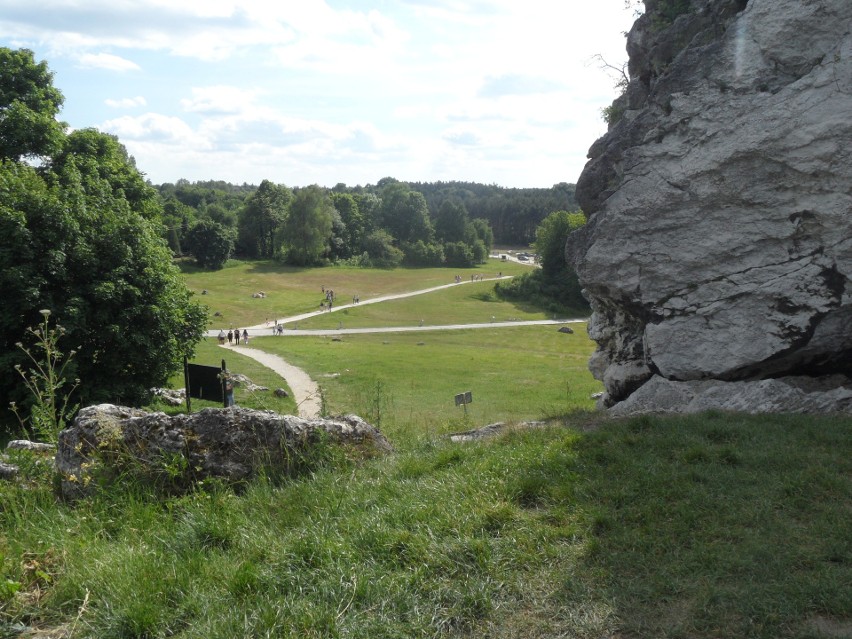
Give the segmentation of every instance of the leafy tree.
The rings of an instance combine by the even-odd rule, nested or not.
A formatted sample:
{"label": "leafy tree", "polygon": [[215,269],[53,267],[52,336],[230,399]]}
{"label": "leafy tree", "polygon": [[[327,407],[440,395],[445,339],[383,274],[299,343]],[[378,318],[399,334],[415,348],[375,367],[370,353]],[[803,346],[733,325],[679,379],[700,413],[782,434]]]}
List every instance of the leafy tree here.
{"label": "leafy tree", "polygon": [[385,230],[379,229],[369,234],[364,241],[364,248],[369,257],[370,265],[381,268],[393,268],[401,264],[404,256],[403,252],[393,245],[393,237]]}
{"label": "leafy tree", "polygon": [[581,212],[555,211],[543,220],[536,231],[536,239],[534,246],[544,273],[550,279],[561,277],[568,266],[565,257],[565,247],[568,235],[585,224],[585,215]]}
{"label": "leafy tree", "polygon": [[277,185],[267,180],[263,180],[255,193],[249,197],[239,219],[239,235],[238,244],[242,253],[249,257],[272,258],[276,250],[276,234],[286,219],[289,205],[293,197],[292,191],[283,185]]}
{"label": "leafy tree", "polygon": [[330,198],[325,191],[318,186],[313,185],[297,191],[291,204],[289,214],[283,226],[282,235],[285,258],[288,263],[302,266],[319,264],[329,248],[329,242],[332,235],[333,219],[336,212]]}
{"label": "leafy tree", "polygon": [[218,270],[222,268],[233,253],[234,247],[234,231],[208,218],[197,222],[192,226],[185,240],[186,248],[193,256],[201,267],[212,270]]}
{"label": "leafy tree", "polygon": [[61,92],[52,85],[53,74],[45,62],[36,63],[32,51],[26,49],[14,50],[3,47],[0,51],[0,158],[18,160],[24,157],[41,157],[50,156],[61,146],[66,124],[55,121],[64,100]]}
{"label": "leafy tree", "polygon": [[90,128],[75,131],[68,135],[61,149],[53,158],[51,162],[54,172],[62,175],[67,164],[73,161],[78,172],[89,204],[95,205],[106,198],[118,201],[126,201],[131,210],[149,219],[157,219],[162,217],[162,209],[156,190],[148,184],[136,168],[134,159],[128,155],[125,148],[116,137]]}
{"label": "leafy tree", "polygon": [[447,199],[442,203],[435,218],[434,224],[436,237],[443,242],[455,242],[465,240],[465,234],[470,222],[467,210],[460,201]]}
{"label": "leafy tree", "polygon": [[482,218],[476,218],[472,220],[472,225],[477,238],[481,241],[485,249],[485,258],[490,255],[494,242],[494,233],[488,221]]}
{"label": "leafy tree", "polygon": [[444,248],[446,263],[448,266],[459,267],[470,267],[476,264],[472,248],[464,242],[460,241],[458,242],[451,242],[445,243]]}
{"label": "leafy tree", "polygon": [[412,243],[403,245],[402,250],[405,256],[403,261],[406,265],[422,267],[429,266],[441,266],[445,259],[444,250],[441,244],[435,243],[426,243],[421,240]]}
{"label": "leafy tree", "polygon": [[573,231],[585,224],[585,216],[580,212],[556,211],[543,220],[536,232],[536,241],[534,246],[539,256],[541,268],[515,278],[509,282],[499,282],[494,288],[503,298],[530,301],[555,313],[580,312],[588,312],[589,308],[587,301],[583,298],[577,276],[572,266],[565,261],[565,247],[568,235]]}
{"label": "leafy tree", "polygon": [[[136,402],[146,396],[149,388],[164,384],[201,337],[207,319],[204,308],[192,300],[163,238],[157,208],[152,208],[149,190],[134,188],[143,181],[124,150],[114,138],[86,130],[68,137],[68,144],[37,169],[17,159],[33,154],[27,136],[8,135],[3,141],[20,140],[0,164],[0,287],[5,297],[0,309],[0,370],[27,364],[17,342],[29,348],[27,328],[38,324],[41,310],[49,310],[65,329],[66,344],[77,352],[66,372],[70,378],[79,378],[78,396],[83,404],[99,401]],[[14,399],[24,409],[27,398],[21,383],[0,386],[0,406]],[[52,105],[62,100],[48,101],[47,112],[53,117]]]}
{"label": "leafy tree", "polygon": [[434,234],[429,216],[428,208],[424,196],[420,193],[412,190],[403,183],[391,182],[382,190],[382,201],[381,210],[382,226],[389,231],[398,242],[413,242],[420,240],[430,243]]}
{"label": "leafy tree", "polygon": [[359,209],[357,201],[352,195],[345,193],[332,193],[331,198],[332,202],[339,215],[344,227],[343,232],[337,236],[341,237],[345,244],[345,248],[339,255],[344,259],[361,252],[364,237],[367,232],[367,225]]}

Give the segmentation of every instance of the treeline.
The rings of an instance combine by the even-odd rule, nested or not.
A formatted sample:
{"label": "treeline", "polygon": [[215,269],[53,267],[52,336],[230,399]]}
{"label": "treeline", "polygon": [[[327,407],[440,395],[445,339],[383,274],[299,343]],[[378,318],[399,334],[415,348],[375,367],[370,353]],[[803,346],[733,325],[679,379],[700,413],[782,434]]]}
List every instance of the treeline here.
{"label": "treeline", "polygon": [[387,267],[402,264],[418,266],[468,266],[485,261],[493,243],[527,245],[534,241],[537,227],[553,210],[575,210],[574,186],[563,182],[549,189],[535,188],[519,189],[464,182],[408,183],[385,177],[374,185],[349,187],[341,183],[330,189],[315,186],[291,188],[265,180],[259,186],[212,181],[192,182],[182,180],[157,187],[162,200],[163,219],[171,248],[177,254],[191,253],[205,267],[218,268],[232,255],[248,258],[274,258],[300,265],[347,261],[356,264]]}

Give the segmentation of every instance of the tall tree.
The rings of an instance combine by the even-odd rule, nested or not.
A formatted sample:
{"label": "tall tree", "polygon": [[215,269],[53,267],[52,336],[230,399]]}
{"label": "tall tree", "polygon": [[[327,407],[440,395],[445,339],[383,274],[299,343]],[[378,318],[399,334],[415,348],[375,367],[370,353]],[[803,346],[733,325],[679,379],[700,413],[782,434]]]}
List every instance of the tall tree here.
{"label": "tall tree", "polygon": [[426,243],[432,242],[434,232],[431,223],[425,197],[420,193],[412,190],[405,184],[398,182],[389,182],[382,192],[382,203],[381,208],[383,225],[393,236],[398,242],[415,242],[420,239]]}
{"label": "tall tree", "polygon": [[282,228],[282,241],[286,262],[301,266],[319,264],[328,249],[332,231],[333,218],[336,212],[328,195],[320,186],[314,185],[297,190],[290,206],[289,214]]}
{"label": "tall tree", "polygon": [[[63,348],[79,348],[70,373],[82,380],[77,390],[82,403],[98,401],[135,402],[142,399],[151,387],[163,384],[200,339],[206,322],[206,310],[193,300],[171,259],[171,254],[161,234],[158,212],[151,208],[150,191],[134,189],[142,180],[123,148],[112,137],[88,131],[69,138],[67,145],[37,169],[18,159],[32,155],[31,138],[12,134],[3,141],[19,140],[19,147],[9,149],[7,160],[0,162],[0,286],[5,300],[0,306],[0,370],[10,370],[15,363],[26,364],[15,342],[26,342],[26,328],[42,321],[38,311],[48,308],[65,329]],[[21,386],[10,383],[0,387],[0,407],[26,399]],[[53,117],[53,105],[61,100],[48,100],[44,116]],[[94,152],[83,141],[94,143]]]}
{"label": "tall tree", "polygon": [[241,252],[250,257],[272,258],[276,252],[275,240],[276,234],[286,219],[289,205],[293,197],[292,192],[285,186],[276,184],[264,179],[257,190],[247,201],[239,220],[239,237],[238,244]]}
{"label": "tall tree", "polygon": [[0,158],[17,160],[26,157],[46,157],[54,153],[62,144],[66,125],[56,120],[64,99],[60,91],[52,85],[53,75],[45,62],[35,63],[33,52],[26,49],[14,50],[3,47],[0,51]]}
{"label": "tall tree", "polygon": [[434,224],[436,237],[443,242],[455,242],[465,240],[465,233],[469,224],[469,218],[468,213],[464,205],[460,201],[452,199],[447,199],[441,205],[435,218]]}
{"label": "tall tree", "polygon": [[234,235],[233,230],[209,219],[203,219],[195,223],[190,229],[185,240],[186,248],[195,258],[201,267],[212,270],[218,270],[222,268],[233,253],[234,245]]}

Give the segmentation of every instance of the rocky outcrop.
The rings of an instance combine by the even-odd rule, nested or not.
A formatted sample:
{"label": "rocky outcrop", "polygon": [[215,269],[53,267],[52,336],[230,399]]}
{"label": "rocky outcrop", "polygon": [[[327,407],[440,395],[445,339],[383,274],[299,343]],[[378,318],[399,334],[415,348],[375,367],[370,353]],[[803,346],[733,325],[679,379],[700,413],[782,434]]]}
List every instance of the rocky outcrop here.
{"label": "rocky outcrop", "polygon": [[142,480],[161,483],[167,489],[182,490],[203,479],[214,476],[232,484],[250,479],[263,469],[276,475],[296,473],[319,458],[325,444],[340,444],[360,456],[370,456],[391,451],[391,445],[379,430],[354,415],[312,420],[243,408],[204,409],[194,414],[169,416],[161,412],[149,413],[136,409],[105,404],[81,409],[72,426],[60,432],[55,465],[61,479],[61,493],[64,498],[76,498],[90,491],[97,481],[109,481],[121,475],[134,475]]}
{"label": "rocky outcrop", "polygon": [[[778,385],[753,382],[791,377],[823,378],[813,392],[836,398],[852,387],[852,32],[852,4],[847,0],[691,0],[646,0],[646,11],[628,35],[630,86],[613,108],[620,118],[590,150],[590,158],[579,180],[576,195],[588,218],[588,225],[569,239],[567,251],[594,310],[588,332],[599,344],[589,368],[605,384],[604,406],[613,406],[640,392],[642,410],[680,410],[688,406],[728,406],[723,398],[750,383],[750,405],[773,410],[796,410],[794,405],[760,401],[760,392],[773,397]],[[848,400],[807,402],[813,410],[849,410]],[[679,6],[688,10],[678,16],[671,9]]]}

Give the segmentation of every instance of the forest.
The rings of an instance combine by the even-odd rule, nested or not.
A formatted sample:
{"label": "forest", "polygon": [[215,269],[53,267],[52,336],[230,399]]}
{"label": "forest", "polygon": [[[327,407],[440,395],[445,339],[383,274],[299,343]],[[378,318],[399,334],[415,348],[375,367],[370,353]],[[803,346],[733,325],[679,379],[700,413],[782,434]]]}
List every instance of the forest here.
{"label": "forest", "polygon": [[466,182],[403,182],[387,176],[374,184],[350,187],[340,182],[331,189],[316,186],[290,187],[264,179],[259,185],[237,185],[219,181],[179,181],[155,186],[160,196],[168,241],[175,255],[192,254],[205,268],[220,268],[229,257],[273,258],[297,265],[315,265],[342,261],[365,266],[391,267],[396,265],[465,267],[484,261],[493,244],[527,246],[534,242],[537,227],[552,212],[576,210],[573,184],[561,183],[549,188],[510,188]]}

